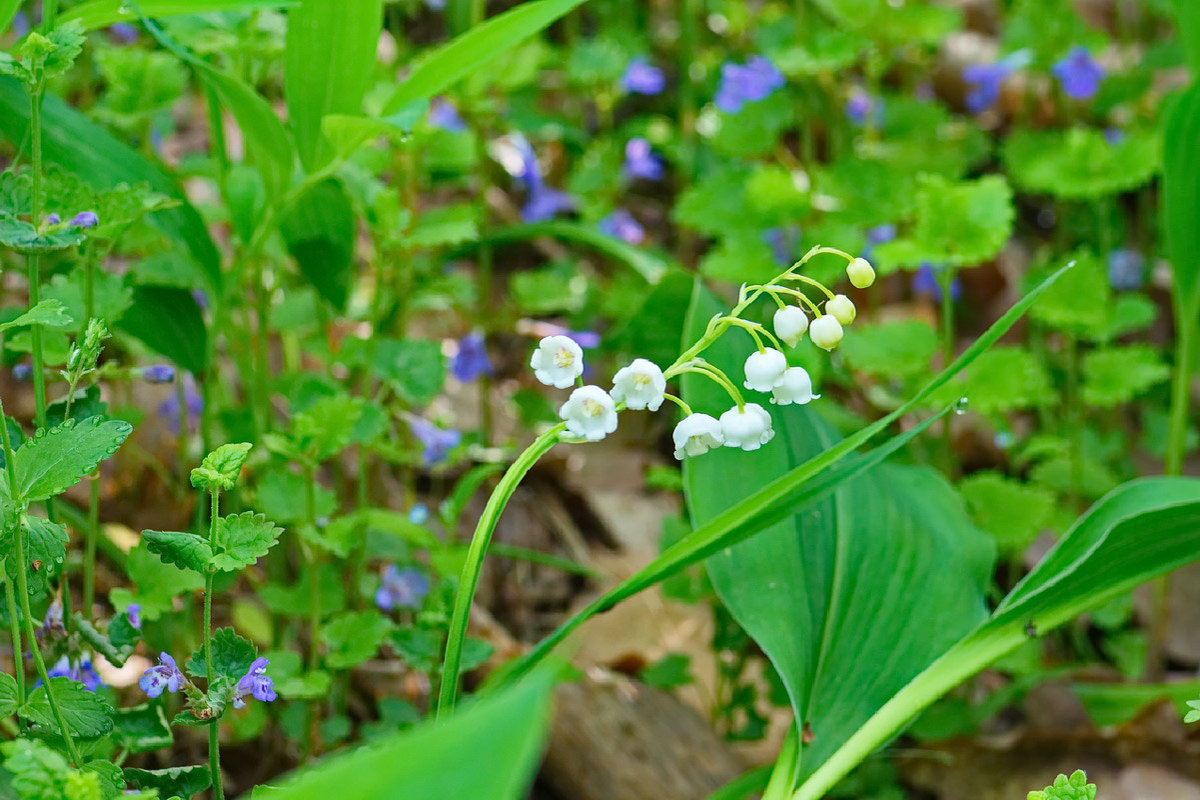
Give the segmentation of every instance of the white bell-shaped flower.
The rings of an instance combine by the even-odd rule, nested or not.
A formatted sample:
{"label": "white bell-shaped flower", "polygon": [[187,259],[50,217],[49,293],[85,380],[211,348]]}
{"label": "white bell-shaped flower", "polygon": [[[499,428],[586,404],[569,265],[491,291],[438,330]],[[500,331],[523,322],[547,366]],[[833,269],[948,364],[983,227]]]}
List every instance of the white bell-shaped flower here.
{"label": "white bell-shaped flower", "polygon": [[826,302],[825,309],[827,313],[833,315],[841,325],[847,326],[853,323],[856,317],[856,309],[853,303],[846,295],[839,294]]}
{"label": "white bell-shaped flower", "polygon": [[698,456],[713,448],[720,447],[724,442],[721,423],[712,416],[701,413],[692,413],[680,421],[676,426],[673,433],[673,440],[675,447],[674,456],[681,460],[686,456]]}
{"label": "white bell-shaped flower", "polygon": [[775,334],[779,339],[790,347],[795,347],[801,340],[809,325],[809,321],[805,312],[799,306],[786,306],[776,311],[773,318],[773,325]]}
{"label": "white bell-shaped flower", "polygon": [[755,391],[769,392],[779,380],[787,367],[786,357],[778,350],[771,348],[766,348],[761,351],[753,352],[747,359],[745,363],[745,376],[744,387]]}
{"label": "white bell-shaped flower", "polygon": [[825,350],[830,351],[837,347],[843,337],[843,328],[839,321],[831,314],[825,314],[812,321],[810,327],[809,334],[813,343]]}
{"label": "white bell-shaped flower", "polygon": [[608,393],[598,386],[589,385],[575,389],[560,409],[560,418],[564,420],[568,431],[576,436],[592,441],[600,440],[617,429],[617,414],[614,401]]}
{"label": "white bell-shaped flower", "polygon": [[846,271],[851,284],[857,288],[862,289],[870,287],[874,283],[875,277],[875,271],[869,262],[865,258],[859,257],[849,263]]}
{"label": "white bell-shaped flower", "polygon": [[569,388],[582,373],[584,368],[582,350],[578,343],[564,335],[552,335],[542,339],[533,354],[530,362],[538,380],[544,384],[558,388]]}
{"label": "white bell-shaped flower", "polygon": [[657,365],[647,359],[639,358],[618,371],[614,377],[614,385],[610,396],[617,402],[624,402],[627,408],[636,410],[647,409],[651,411],[657,411],[664,400],[666,381],[662,371]]}
{"label": "white bell-shaped flower", "polygon": [[741,448],[746,451],[756,450],[771,440],[774,435],[770,414],[761,406],[754,403],[747,403],[741,410],[736,406],[725,412],[720,419],[721,430],[725,446]]}
{"label": "white bell-shaped flower", "polygon": [[772,402],[781,405],[797,404],[803,405],[821,396],[813,393],[813,387],[811,378],[808,372],[800,367],[791,367],[786,371],[778,384],[774,387]]}

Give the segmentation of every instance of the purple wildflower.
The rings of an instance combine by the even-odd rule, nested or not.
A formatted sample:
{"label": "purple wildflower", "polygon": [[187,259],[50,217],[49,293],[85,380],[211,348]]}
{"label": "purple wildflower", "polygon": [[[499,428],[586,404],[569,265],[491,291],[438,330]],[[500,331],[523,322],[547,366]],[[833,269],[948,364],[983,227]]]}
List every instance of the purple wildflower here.
{"label": "purple wildflower", "polygon": [[171,383],[175,378],[175,369],[170,365],[153,365],[142,369],[141,374],[142,379],[150,383],[156,384]]}
{"label": "purple wildflower", "polygon": [[31,27],[29,16],[23,11],[17,11],[11,22],[12,30],[18,39],[23,38],[30,31]]}
{"label": "purple wildflower", "polygon": [[763,240],[768,244],[777,263],[785,266],[794,263],[801,244],[801,230],[795,226],[770,228],[762,233]]}
{"label": "purple wildflower", "polygon": [[980,113],[994,106],[999,99],[1002,85],[1015,69],[1015,63],[1007,58],[992,64],[970,64],[963,69],[962,76],[969,89],[966,99],[967,109],[972,113]]}
{"label": "purple wildflower", "polygon": [[1140,252],[1128,249],[1113,250],[1109,255],[1107,273],[1109,282],[1113,289],[1120,291],[1125,290],[1135,290],[1141,288],[1144,282],[1145,258]]}
{"label": "purple wildflower", "polygon": [[32,368],[31,364],[24,362],[19,362],[12,367],[12,377],[17,381],[22,382],[29,379],[32,373]]}
{"label": "purple wildflower", "polygon": [[398,568],[395,564],[390,564],[383,573],[381,585],[375,596],[376,605],[382,610],[391,611],[398,608],[414,610],[420,608],[424,598],[428,595],[430,586],[428,577],[423,571],[415,567]]}
{"label": "purple wildflower", "polygon": [[201,289],[192,289],[192,295],[193,299],[202,310],[207,310],[208,306],[209,306],[207,294]]}
{"label": "purple wildflower", "polygon": [[[928,262],[923,262],[914,275],[912,281],[912,290],[914,294],[927,296],[935,302],[941,303],[943,295],[940,278],[940,274],[944,268],[940,266],[935,266]],[[961,283],[957,277],[952,277],[950,284],[950,297],[952,301],[957,301],[961,295]]]}
{"label": "purple wildflower", "polygon": [[633,245],[643,244],[646,235],[643,227],[630,212],[624,209],[617,209],[601,220],[598,225],[600,230],[605,234],[621,240]]}
{"label": "purple wildflower", "polygon": [[1087,49],[1083,47],[1076,47],[1065,57],[1053,65],[1052,72],[1059,80],[1065,93],[1072,99],[1087,100],[1096,94],[1105,75],[1105,69],[1091,57]]}
{"label": "purple wildflower", "polygon": [[866,233],[866,240],[869,245],[875,245],[884,244],[893,241],[898,235],[897,227],[893,224],[887,223],[869,228]]}
{"label": "purple wildflower", "polygon": [[784,77],[769,60],[762,56],[754,56],[744,65],[728,62],[721,66],[721,82],[714,102],[720,110],[729,113],[736,113],[748,102],[755,102],[767,98],[775,91],[785,85]]}
{"label": "purple wildflower", "polygon": [[853,123],[860,126],[866,123],[869,118],[876,113],[877,103],[868,93],[859,87],[852,91],[845,104],[845,113],[848,119]]}
{"label": "purple wildflower", "polygon": [[430,10],[437,11],[441,11],[445,9],[446,4],[446,0],[425,0],[425,4]]}
{"label": "purple wildflower", "polygon": [[44,616],[43,622],[37,631],[37,637],[43,639],[55,635],[65,635],[64,608],[61,600],[56,598],[50,603]]}
{"label": "purple wildflower", "polygon": [[486,347],[486,341],[484,335],[479,332],[472,332],[461,338],[458,343],[458,349],[450,363],[450,370],[453,376],[461,382],[468,383],[482,376],[491,374],[492,368]]}
{"label": "purple wildflower", "polygon": [[125,611],[128,621],[133,628],[139,630],[142,628],[142,619],[140,615],[141,605],[137,603],[133,603],[128,605]]}
{"label": "purple wildflower", "polygon": [[99,219],[96,213],[91,211],[85,211],[79,213],[69,221],[68,225],[81,228],[90,228],[94,227],[99,223]]}
{"label": "purple wildflower", "polygon": [[233,702],[234,708],[243,708],[246,704],[244,698],[247,694],[262,702],[271,702],[278,698],[272,679],[266,675],[266,669],[269,665],[269,660],[263,656],[254,660],[247,672],[236,684]]}
{"label": "purple wildflower", "polygon": [[658,180],[663,177],[664,169],[662,160],[653,151],[650,143],[645,138],[632,138],[627,142],[623,167],[624,172],[632,178],[639,178],[647,180]]}
{"label": "purple wildflower", "polygon": [[627,68],[620,81],[621,87],[627,92],[652,96],[660,94],[665,89],[665,77],[662,70],[652,65],[644,58],[636,58],[628,64]]}
{"label": "purple wildflower", "polygon": [[[64,656],[47,672],[48,678],[65,677],[72,681],[81,683],[88,691],[95,692],[104,684],[95,670],[90,659],[84,658],[77,664],[73,665],[68,656]],[[40,679],[34,686],[41,685]]]}
{"label": "purple wildflower", "polygon": [[423,445],[422,459],[426,467],[432,466],[445,460],[450,449],[458,445],[462,438],[461,432],[453,429],[443,429],[421,417],[411,417],[410,422],[410,428],[413,434]]}
{"label": "purple wildflower", "polygon": [[[184,375],[184,390],[188,429],[194,429],[204,408],[204,402],[202,397],[197,391],[194,381],[188,373]],[[165,418],[170,429],[175,433],[179,433],[179,420],[180,412],[177,393],[173,392],[159,404],[158,413]]]}
{"label": "purple wildflower", "polygon": [[138,28],[130,23],[122,22],[117,22],[108,27],[108,31],[111,35],[118,43],[127,45],[135,43],[138,39]]}
{"label": "purple wildflower", "polygon": [[142,689],[149,697],[154,698],[160,696],[165,690],[175,694],[186,682],[186,678],[178,668],[174,659],[170,654],[163,652],[159,658],[159,664],[146,670],[139,682]]}
{"label": "purple wildflower", "polygon": [[1125,141],[1127,135],[1125,131],[1118,127],[1110,126],[1103,131],[1103,136],[1108,144],[1115,147]]}
{"label": "purple wildflower", "polygon": [[61,224],[62,220],[60,215],[56,213],[52,213],[47,216],[46,221],[47,225],[57,225]]}
{"label": "purple wildflower", "polygon": [[521,167],[517,178],[526,185],[528,192],[527,200],[522,210],[522,219],[529,224],[548,220],[560,213],[573,210],[575,206],[574,200],[566,193],[558,190],[547,188],[543,183],[539,165],[531,145],[523,136],[514,137],[521,161]]}
{"label": "purple wildflower", "polygon": [[423,525],[428,521],[430,514],[428,507],[423,503],[417,503],[410,509],[409,516],[409,521],[417,525]]}
{"label": "purple wildflower", "polygon": [[429,116],[431,124],[438,128],[456,133],[465,131],[467,126],[458,113],[453,103],[442,97],[435,97],[431,102]]}

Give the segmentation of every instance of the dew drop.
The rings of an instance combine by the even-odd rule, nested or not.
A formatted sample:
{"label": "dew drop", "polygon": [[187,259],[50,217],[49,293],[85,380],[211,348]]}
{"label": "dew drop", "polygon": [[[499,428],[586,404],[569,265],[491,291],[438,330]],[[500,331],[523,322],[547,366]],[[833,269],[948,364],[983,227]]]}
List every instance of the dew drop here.
{"label": "dew drop", "polygon": [[968,411],[969,401],[966,396],[961,396],[955,404],[954,409],[954,414],[959,416],[963,415]]}

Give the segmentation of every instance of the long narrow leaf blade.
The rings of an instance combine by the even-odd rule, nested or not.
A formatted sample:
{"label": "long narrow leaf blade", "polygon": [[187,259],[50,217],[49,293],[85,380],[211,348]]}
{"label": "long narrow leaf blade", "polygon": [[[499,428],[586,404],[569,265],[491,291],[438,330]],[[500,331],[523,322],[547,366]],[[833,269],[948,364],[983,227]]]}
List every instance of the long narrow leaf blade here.
{"label": "long narrow leaf blade", "polygon": [[[290,0],[145,0],[139,4],[144,14],[153,17],[164,17],[215,12],[279,7],[290,4]],[[77,20],[87,30],[105,27],[120,22],[135,22],[139,15],[123,0],[93,0],[78,5],[65,11],[59,18],[60,24]]]}

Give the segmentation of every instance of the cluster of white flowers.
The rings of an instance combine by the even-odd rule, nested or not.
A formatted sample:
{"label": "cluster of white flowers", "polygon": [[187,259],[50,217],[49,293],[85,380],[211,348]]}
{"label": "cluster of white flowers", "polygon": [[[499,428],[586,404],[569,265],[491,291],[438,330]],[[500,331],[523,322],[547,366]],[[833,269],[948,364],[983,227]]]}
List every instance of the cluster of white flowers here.
{"label": "cluster of white flowers", "polygon": [[[854,304],[846,295],[835,295],[816,281],[797,275],[795,271],[816,253],[833,252],[848,259],[847,274],[854,287],[865,288],[874,282],[875,272],[867,261],[830,248],[816,248],[770,284],[743,288],[739,302],[731,314],[713,318],[704,336],[665,371],[645,358],[638,358],[615,374],[611,391],[581,382],[584,367],[582,348],[568,336],[554,335],[543,338],[531,357],[531,365],[539,382],[562,389],[579,383],[558,411],[567,431],[582,440],[597,441],[616,430],[619,409],[658,411],[665,399],[672,399],[686,414],[673,431],[676,459],[699,455],[723,445],[753,452],[774,438],[771,416],[760,404],[745,401],[733,383],[717,367],[701,359],[699,355],[732,325],[746,329],[754,338],[758,348],[746,358],[744,388],[772,395],[769,401],[778,405],[806,404],[817,398],[809,373],[801,367],[789,366],[783,351],[763,344],[764,336],[780,346],[795,347],[807,333],[815,344],[829,352],[843,339],[843,327],[852,324],[857,313]],[[667,380],[689,371],[714,380],[728,392],[736,404],[717,419],[707,414],[693,412],[681,399],[667,392]],[[769,294],[779,306],[773,318],[774,337],[768,334],[760,324],[744,320],[738,315],[762,294]],[[787,280],[801,280],[820,289],[826,296],[824,312],[800,291],[780,284]],[[781,297],[794,297],[809,308],[815,317],[811,322],[803,306],[786,304]]]}

